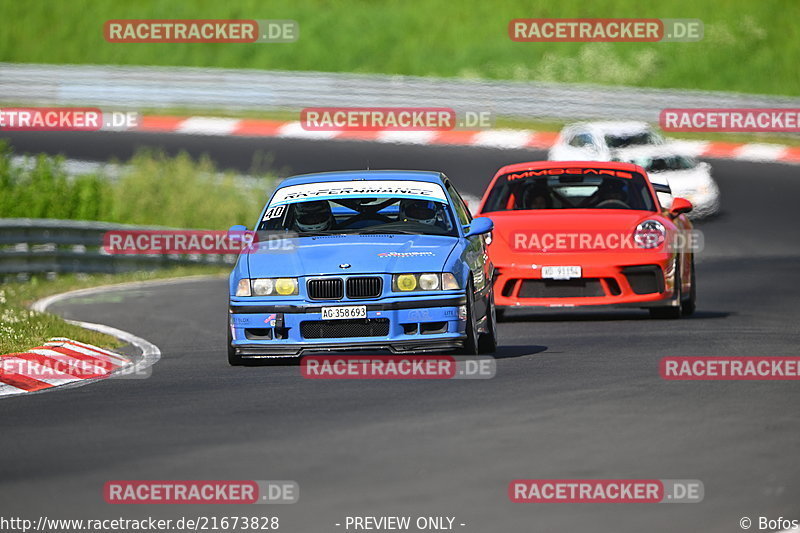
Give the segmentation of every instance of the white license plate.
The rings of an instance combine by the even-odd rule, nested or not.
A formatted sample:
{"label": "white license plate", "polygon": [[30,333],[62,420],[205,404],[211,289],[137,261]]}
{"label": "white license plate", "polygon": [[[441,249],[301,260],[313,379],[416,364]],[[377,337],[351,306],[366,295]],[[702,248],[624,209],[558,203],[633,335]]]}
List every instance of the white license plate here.
{"label": "white license plate", "polygon": [[365,304],[360,306],[344,306],[322,307],[322,319],[325,320],[348,319],[360,319],[367,318],[367,308]]}
{"label": "white license plate", "polygon": [[582,268],[579,266],[542,266],[542,279],[549,279],[564,280],[568,279],[579,278],[582,276]]}

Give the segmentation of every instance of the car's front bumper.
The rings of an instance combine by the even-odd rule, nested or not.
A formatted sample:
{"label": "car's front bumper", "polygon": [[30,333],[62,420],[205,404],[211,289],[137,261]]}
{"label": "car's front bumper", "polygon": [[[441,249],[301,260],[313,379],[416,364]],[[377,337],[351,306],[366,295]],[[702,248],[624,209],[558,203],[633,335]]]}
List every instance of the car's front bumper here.
{"label": "car's front bumper", "polygon": [[[465,336],[466,321],[464,317],[466,299],[463,293],[434,296],[420,295],[364,301],[350,301],[322,302],[260,300],[255,298],[231,298],[229,309],[229,325],[231,329],[232,345],[239,356],[251,358],[298,356],[309,352],[385,350],[395,353],[416,353],[450,351],[462,347]],[[322,306],[351,306],[367,305],[367,319],[343,320],[322,320]]]}
{"label": "car's front bumper", "polygon": [[[607,257],[582,254],[543,254],[531,257],[531,264],[520,264],[496,265],[498,272],[495,281],[495,301],[498,308],[527,307],[580,307],[585,306],[643,307],[664,306],[675,298],[674,254],[643,254],[640,260],[625,254]],[[542,280],[542,266],[569,265],[582,266],[582,278],[570,280]]]}

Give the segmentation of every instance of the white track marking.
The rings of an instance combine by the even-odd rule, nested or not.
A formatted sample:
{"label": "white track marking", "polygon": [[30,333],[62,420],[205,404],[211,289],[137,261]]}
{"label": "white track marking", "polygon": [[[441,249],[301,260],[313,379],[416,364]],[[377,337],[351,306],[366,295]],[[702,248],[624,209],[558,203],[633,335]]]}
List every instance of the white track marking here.
{"label": "white track marking", "polygon": [[774,161],[778,160],[787,152],[787,147],[780,145],[751,143],[753,144],[747,144],[737,149],[734,153],[736,159],[752,161]]}
{"label": "white track marking", "polygon": [[[159,360],[161,356],[161,350],[154,344],[129,332],[101,324],[65,319],[66,322],[88,329],[113,336],[138,348],[141,353],[140,359],[134,364],[125,368],[120,368],[111,373],[108,377],[112,377],[133,374],[142,374]],[[76,297],[86,296],[126,289],[148,287],[156,285],[170,285],[206,279],[213,279],[217,276],[202,275],[160,280],[152,280],[137,282],[131,282],[76,290],[54,295],[38,300],[31,305],[32,310],[43,313],[54,303]],[[53,388],[32,392],[23,390],[8,384],[0,383],[0,398],[57,390]],[[65,380],[61,388],[80,386],[106,378],[76,379]],[[87,349],[85,344],[74,341],[69,341],[69,348],[82,352]],[[55,346],[68,343],[63,340],[50,341],[46,345]],[[95,351],[88,354],[96,357],[100,354]]]}
{"label": "white track marking", "polygon": [[210,117],[191,117],[181,122],[176,131],[180,133],[188,134],[211,135],[222,135],[224,136],[231,135],[241,121],[238,119],[233,119]]}
{"label": "white track marking", "polygon": [[45,343],[45,346],[61,346],[67,349],[103,360],[115,364],[119,366],[129,364],[129,360],[125,358],[101,348],[95,347],[67,339],[61,338],[56,338],[57,342],[52,342]]}
{"label": "white track marking", "polygon": [[62,373],[52,368],[40,364],[36,362],[30,361],[15,357],[5,357],[0,360],[0,367],[5,372],[11,373],[49,384],[53,386],[58,386],[80,380],[81,378]]}
{"label": "white track marking", "polygon": [[[78,373],[85,374],[89,374],[104,375],[109,373],[107,369],[95,365],[88,361],[84,361],[53,350],[41,349],[31,349],[26,352],[47,356],[58,363],[59,368],[75,368]],[[129,360],[126,364],[130,364]]]}
{"label": "white track marking", "polygon": [[307,130],[303,129],[302,124],[298,121],[293,122],[289,122],[279,128],[277,137],[302,138],[311,139],[330,139],[340,134],[340,131],[323,131]]}
{"label": "white track marking", "polygon": [[532,132],[525,130],[488,130],[477,133],[472,140],[472,145],[489,147],[504,148],[521,148],[526,146],[532,139]]}
{"label": "white track marking", "polygon": [[406,144],[430,144],[438,133],[434,131],[380,131],[377,135],[377,141],[382,142]]}
{"label": "white track marking", "polygon": [[667,146],[672,150],[673,149],[677,151],[683,152],[694,157],[702,157],[713,144],[706,141],[676,140],[670,140]]}

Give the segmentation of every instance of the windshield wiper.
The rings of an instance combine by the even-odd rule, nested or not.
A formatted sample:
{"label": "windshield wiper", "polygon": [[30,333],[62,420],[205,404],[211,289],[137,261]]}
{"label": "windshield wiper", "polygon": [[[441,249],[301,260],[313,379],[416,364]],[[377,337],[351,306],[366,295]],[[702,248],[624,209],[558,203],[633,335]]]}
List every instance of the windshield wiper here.
{"label": "windshield wiper", "polygon": [[387,230],[383,229],[367,229],[354,232],[357,234],[398,234],[415,235],[419,235],[422,233],[403,230],[391,229]]}
{"label": "windshield wiper", "polygon": [[316,232],[312,231],[307,232],[302,232],[297,234],[298,237],[304,237],[327,236],[333,236],[343,234],[339,232],[334,232],[318,231]]}

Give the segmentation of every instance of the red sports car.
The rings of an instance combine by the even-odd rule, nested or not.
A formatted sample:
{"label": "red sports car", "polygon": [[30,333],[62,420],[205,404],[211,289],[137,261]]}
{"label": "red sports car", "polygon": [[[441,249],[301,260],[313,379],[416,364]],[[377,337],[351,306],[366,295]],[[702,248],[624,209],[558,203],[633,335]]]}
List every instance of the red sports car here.
{"label": "red sports car", "polygon": [[562,162],[548,161],[515,164],[501,168],[494,177],[480,204],[479,215],[491,217],[494,226],[488,251],[496,270],[495,297],[498,314],[510,308],[541,307],[615,306],[648,308],[654,318],[677,318],[694,313],[696,296],[694,258],[698,243],[697,234],[684,214],[692,209],[691,202],[677,197],[669,208],[662,207],[644,169],[634,164],[609,162]]}

